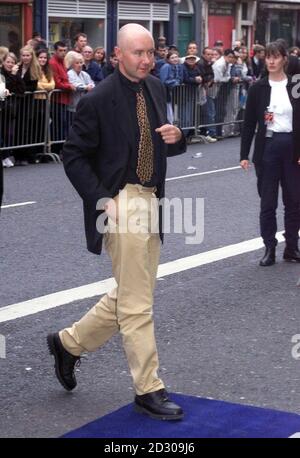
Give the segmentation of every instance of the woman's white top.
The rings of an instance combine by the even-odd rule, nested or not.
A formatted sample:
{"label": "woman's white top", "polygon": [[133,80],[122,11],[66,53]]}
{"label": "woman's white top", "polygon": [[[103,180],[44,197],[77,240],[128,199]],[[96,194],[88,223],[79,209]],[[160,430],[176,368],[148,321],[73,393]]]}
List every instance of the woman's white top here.
{"label": "woman's white top", "polygon": [[292,120],[293,112],[292,107],[287,90],[287,79],[277,82],[269,79],[269,83],[271,87],[271,95],[270,104],[267,111],[274,113],[274,117],[273,122],[267,125],[267,129],[276,132],[286,132],[288,133],[293,131]]}
{"label": "woman's white top", "polygon": [[88,73],[82,70],[79,74],[72,69],[70,69],[67,73],[69,82],[75,86],[76,87],[76,91],[72,93],[71,101],[69,106],[68,107],[69,111],[75,111],[77,105],[82,95],[84,95],[86,90],[86,86],[91,84],[95,88],[95,84]]}

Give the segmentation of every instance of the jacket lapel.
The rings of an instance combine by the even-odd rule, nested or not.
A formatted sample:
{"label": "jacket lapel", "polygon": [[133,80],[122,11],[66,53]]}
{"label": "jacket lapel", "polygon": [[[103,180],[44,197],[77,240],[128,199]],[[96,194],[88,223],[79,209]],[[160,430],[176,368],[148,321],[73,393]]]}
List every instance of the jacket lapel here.
{"label": "jacket lapel", "polygon": [[[128,113],[130,113],[130,111],[127,100],[122,91],[120,78],[119,77],[118,72],[114,72],[112,76],[114,88],[114,97],[112,101],[113,108],[114,112],[115,125],[119,128],[128,141],[131,146],[135,145],[135,137],[134,128],[132,124],[129,119]],[[115,133],[118,135],[118,132]]]}
{"label": "jacket lapel", "polygon": [[162,98],[160,93],[159,95],[156,88],[153,84],[151,78],[149,78],[144,81],[148,90],[153,103],[158,116],[159,124],[160,126],[165,124],[166,120],[165,119],[165,115],[164,106],[162,102]]}

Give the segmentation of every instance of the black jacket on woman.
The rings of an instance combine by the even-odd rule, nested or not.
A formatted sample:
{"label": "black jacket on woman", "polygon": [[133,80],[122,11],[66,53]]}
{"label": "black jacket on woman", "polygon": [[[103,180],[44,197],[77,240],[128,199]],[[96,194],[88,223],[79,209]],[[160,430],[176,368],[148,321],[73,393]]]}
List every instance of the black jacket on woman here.
{"label": "black jacket on woman", "polygon": [[2,66],[1,72],[5,78],[6,87],[9,91],[11,93],[21,95],[19,94],[24,94],[25,90],[25,84],[21,77],[17,74],[18,75],[14,75],[10,72],[7,72]]}
{"label": "black jacket on woman", "polygon": [[[249,88],[242,134],[241,141],[241,153],[240,160],[248,160],[251,146],[257,125],[258,125],[253,156],[253,161],[256,165],[262,162],[266,139],[266,127],[264,119],[264,114],[270,104],[271,92],[271,87],[267,76],[257,82]],[[299,84],[292,83],[291,77],[288,77],[287,90],[293,110],[293,158],[296,163],[300,157],[300,89]]]}
{"label": "black jacket on woman", "polygon": [[18,73],[18,75],[23,79],[25,86],[25,90],[28,92],[34,92],[37,90],[37,86],[38,80],[32,80],[31,77],[30,73],[30,69],[27,69],[27,70],[22,78],[22,64],[19,68]]}

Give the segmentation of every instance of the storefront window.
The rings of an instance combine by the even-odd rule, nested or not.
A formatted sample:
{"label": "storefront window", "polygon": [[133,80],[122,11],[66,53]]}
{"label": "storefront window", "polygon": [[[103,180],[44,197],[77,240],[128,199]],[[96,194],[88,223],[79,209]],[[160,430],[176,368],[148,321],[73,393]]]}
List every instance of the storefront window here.
{"label": "storefront window", "polygon": [[274,41],[279,37],[285,40],[290,47],[292,45],[293,41],[294,11],[283,11],[281,12],[271,12],[270,17],[270,41]]}
{"label": "storefront window", "polygon": [[133,2],[118,1],[118,27],[119,29],[127,23],[137,23],[148,29],[152,34],[155,40],[162,35],[166,35],[167,25],[170,19],[170,8],[168,3],[160,4],[159,6],[157,2]]}
{"label": "storefront window", "polygon": [[21,5],[4,4],[0,4],[0,45],[8,47],[10,51],[18,55],[19,51],[22,46],[22,16]]}
{"label": "storefront window", "polygon": [[193,13],[193,6],[191,0],[182,0],[179,5],[178,10],[181,13]]}
{"label": "storefront window", "polygon": [[61,18],[51,17],[49,20],[49,45],[50,49],[53,49],[53,45],[56,41],[65,40],[69,48],[74,47],[74,37],[80,32],[87,34],[89,45],[93,47],[101,46],[105,46],[105,19],[90,19],[86,18],[82,19],[68,18]]}

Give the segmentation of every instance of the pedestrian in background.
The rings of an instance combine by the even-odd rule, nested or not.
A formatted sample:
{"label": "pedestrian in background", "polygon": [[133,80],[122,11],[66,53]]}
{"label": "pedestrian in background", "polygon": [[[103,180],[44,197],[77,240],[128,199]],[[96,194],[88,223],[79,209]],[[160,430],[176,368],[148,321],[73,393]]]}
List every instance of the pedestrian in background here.
{"label": "pedestrian in background", "polygon": [[286,48],[279,42],[269,43],[266,49],[266,64],[268,72],[268,76],[255,83],[249,90],[241,142],[241,167],[246,170],[249,168],[249,154],[257,123],[258,127],[253,157],[257,178],[258,193],[261,199],[260,220],[260,230],[266,248],[265,253],[260,262],[260,266],[272,266],[275,262],[275,253],[277,242],[276,235],[277,229],[276,212],[278,201],[279,185],[281,185],[284,208],[284,220],[286,245],[283,256],[285,260],[300,262],[300,253],[298,244],[300,225],[300,106],[299,93],[293,85],[291,79],[287,77],[286,71],[288,56]]}

